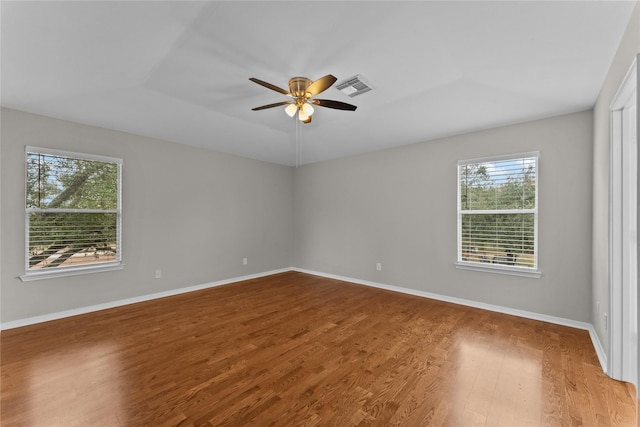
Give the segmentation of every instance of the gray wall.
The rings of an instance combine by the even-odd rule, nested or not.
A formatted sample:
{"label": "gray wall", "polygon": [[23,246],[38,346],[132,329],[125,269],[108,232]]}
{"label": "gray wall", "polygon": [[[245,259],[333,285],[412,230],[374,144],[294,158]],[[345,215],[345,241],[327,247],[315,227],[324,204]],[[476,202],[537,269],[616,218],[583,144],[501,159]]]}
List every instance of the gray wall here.
{"label": "gray wall", "polygon": [[[2,198],[1,249],[1,321],[5,322],[144,295],[282,268],[291,267],[293,174],[291,168],[232,156],[109,130],[76,124],[2,108],[1,151]],[[39,146],[123,158],[123,260],[126,265],[124,270],[21,283],[18,276],[24,272],[24,149],[26,145]],[[162,269],[163,279],[154,279],[155,269]],[[242,257],[248,257],[248,265],[242,265]]]}
{"label": "gray wall", "polygon": [[[0,321],[4,322],[296,265],[305,268],[594,323],[603,347],[608,350],[608,337],[601,314],[596,316],[595,303],[608,307],[608,268],[609,104],[634,56],[640,51],[640,5],[636,7],[592,114],[587,112],[464,135],[371,154],[292,169],[122,133],[3,109],[0,157],[1,174]],[[22,283],[16,277],[23,272],[24,228],[24,145],[34,145],[124,158],[124,270],[68,278]],[[540,280],[455,269],[455,166],[456,160],[540,149]],[[161,267],[164,279],[154,280],[153,271]],[[375,271],[375,262],[383,262],[383,272]],[[249,257],[249,266],[240,265],[243,256]]]}
{"label": "gray wall", "polygon": [[[592,264],[592,323],[608,357],[609,347],[609,334],[605,326],[604,313],[608,311],[609,303],[609,271],[608,258],[609,236],[609,201],[610,171],[610,112],[609,107],[633,60],[640,51],[640,3],[635,8],[617,52],[613,61],[594,108],[593,183],[593,241]],[[600,313],[597,312],[596,303],[600,301]]]}
{"label": "gray wall", "polygon": [[[307,165],[296,169],[294,177],[295,263],[297,267],[524,310],[586,322],[591,321],[592,124],[591,111],[473,133],[370,154]],[[539,169],[539,265],[543,276],[538,279],[456,269],[456,210],[457,160],[467,159],[540,150]],[[376,262],[382,262],[382,272],[375,271]]]}

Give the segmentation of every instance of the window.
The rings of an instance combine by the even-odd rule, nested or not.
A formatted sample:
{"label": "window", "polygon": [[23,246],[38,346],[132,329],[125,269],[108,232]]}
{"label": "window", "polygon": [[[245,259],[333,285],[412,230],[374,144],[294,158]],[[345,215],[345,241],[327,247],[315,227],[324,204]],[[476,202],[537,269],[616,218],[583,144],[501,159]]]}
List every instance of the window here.
{"label": "window", "polygon": [[30,147],[26,147],[26,250],[25,275],[21,276],[22,280],[30,280],[122,268],[121,257],[121,159]]}
{"label": "window", "polygon": [[457,266],[461,268],[477,269],[539,277],[537,257],[537,188],[538,152],[517,155],[458,162],[458,255]]}

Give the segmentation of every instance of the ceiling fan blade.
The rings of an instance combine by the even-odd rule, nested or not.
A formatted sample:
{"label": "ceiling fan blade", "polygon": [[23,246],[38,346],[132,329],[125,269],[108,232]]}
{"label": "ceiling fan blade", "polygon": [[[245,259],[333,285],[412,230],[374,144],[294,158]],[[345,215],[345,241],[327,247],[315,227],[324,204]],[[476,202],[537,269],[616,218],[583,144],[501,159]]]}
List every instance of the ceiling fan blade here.
{"label": "ceiling fan blade", "polygon": [[339,101],[322,99],[313,99],[311,102],[315,105],[335,109],[352,111],[356,111],[357,106]]}
{"label": "ceiling fan blade", "polygon": [[321,93],[330,87],[336,82],[337,78],[330,74],[329,74],[315,81],[310,85],[309,85],[305,91],[306,93],[310,93],[312,97]]}
{"label": "ceiling fan blade", "polygon": [[252,111],[257,111],[280,106],[288,104],[290,104],[294,101],[283,101],[281,102],[275,103],[261,106],[259,107],[252,108]]}
{"label": "ceiling fan blade", "polygon": [[287,91],[279,87],[264,81],[263,81],[253,77],[248,79],[260,85],[280,93],[286,95],[292,95]]}

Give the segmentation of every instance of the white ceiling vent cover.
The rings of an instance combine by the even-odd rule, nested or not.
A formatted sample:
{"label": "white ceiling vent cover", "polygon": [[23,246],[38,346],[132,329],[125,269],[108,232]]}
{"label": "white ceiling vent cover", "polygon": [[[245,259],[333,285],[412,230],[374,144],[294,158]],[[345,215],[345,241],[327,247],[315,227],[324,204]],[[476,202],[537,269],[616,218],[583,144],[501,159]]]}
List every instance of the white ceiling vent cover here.
{"label": "white ceiling vent cover", "polygon": [[354,97],[361,94],[369,91],[374,88],[364,79],[362,75],[356,75],[336,85],[337,89],[350,97]]}

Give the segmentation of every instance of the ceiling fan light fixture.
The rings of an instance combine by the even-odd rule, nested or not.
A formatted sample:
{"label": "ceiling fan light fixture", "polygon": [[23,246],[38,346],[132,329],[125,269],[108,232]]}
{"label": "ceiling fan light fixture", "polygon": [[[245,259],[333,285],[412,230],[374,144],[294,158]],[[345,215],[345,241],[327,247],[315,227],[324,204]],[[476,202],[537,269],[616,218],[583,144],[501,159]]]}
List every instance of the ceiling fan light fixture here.
{"label": "ceiling fan light fixture", "polygon": [[310,115],[306,114],[303,110],[304,109],[300,109],[298,116],[299,120],[303,122],[309,119]]}
{"label": "ceiling fan light fixture", "polygon": [[304,102],[306,103],[302,104],[301,109],[307,116],[311,116],[314,112],[314,108],[308,102]]}
{"label": "ceiling fan light fixture", "polygon": [[296,113],[298,109],[298,106],[295,104],[290,104],[285,108],[285,112],[287,113],[289,117],[293,117]]}

